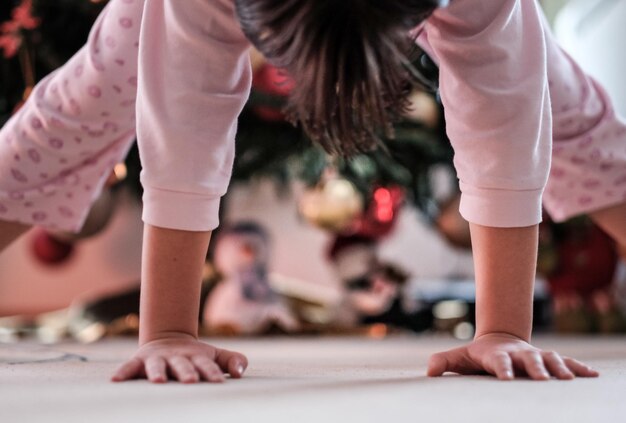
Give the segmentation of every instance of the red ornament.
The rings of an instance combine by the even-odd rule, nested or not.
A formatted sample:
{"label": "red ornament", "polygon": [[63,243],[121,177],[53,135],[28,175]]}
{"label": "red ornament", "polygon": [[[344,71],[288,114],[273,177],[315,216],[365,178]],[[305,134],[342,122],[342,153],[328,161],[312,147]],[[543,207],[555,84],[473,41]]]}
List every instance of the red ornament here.
{"label": "red ornament", "polygon": [[557,245],[558,265],[558,270],[548,278],[552,293],[556,295],[569,293],[573,293],[585,296],[609,286],[612,282],[617,263],[617,253],[613,242],[611,238],[594,225],[584,229],[582,227]]}
{"label": "red ornament", "polygon": [[73,244],[69,242],[60,240],[55,238],[43,229],[40,229],[33,237],[32,249],[35,256],[39,261],[47,265],[58,265],[68,260],[74,249]]}
{"label": "red ornament", "polygon": [[397,186],[379,187],[375,189],[372,196],[372,200],[364,214],[356,222],[353,228],[352,234],[377,239],[387,236],[395,226],[399,212],[404,200],[404,192],[402,188]]}
{"label": "red ornament", "polygon": [[[290,94],[296,84],[291,77],[283,70],[266,63],[263,65],[254,73],[252,87],[258,92],[269,95],[281,97],[286,97]],[[286,118],[281,110],[267,106],[256,106],[253,111],[260,117],[265,120],[272,121],[282,121]]]}

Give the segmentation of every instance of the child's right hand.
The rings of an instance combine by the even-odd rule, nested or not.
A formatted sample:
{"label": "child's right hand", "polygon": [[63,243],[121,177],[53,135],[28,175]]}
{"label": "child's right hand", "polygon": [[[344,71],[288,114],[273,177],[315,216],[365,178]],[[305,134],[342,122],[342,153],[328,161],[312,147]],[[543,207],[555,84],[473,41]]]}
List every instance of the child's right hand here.
{"label": "child's right hand", "polygon": [[141,346],[138,351],[115,372],[111,379],[115,383],[140,378],[144,378],[154,383],[165,383],[170,379],[185,383],[196,383],[203,380],[213,383],[220,383],[225,381],[225,373],[229,373],[232,378],[241,378],[248,364],[247,358],[242,354],[213,347],[192,337],[184,338],[167,338],[150,341]]}

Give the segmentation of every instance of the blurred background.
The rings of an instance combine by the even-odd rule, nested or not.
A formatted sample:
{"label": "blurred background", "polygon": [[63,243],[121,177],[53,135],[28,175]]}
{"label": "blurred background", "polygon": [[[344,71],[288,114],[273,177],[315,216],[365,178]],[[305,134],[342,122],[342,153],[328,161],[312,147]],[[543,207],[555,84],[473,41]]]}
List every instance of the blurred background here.
{"label": "blurred background", "polygon": [[[307,140],[303,133],[286,122],[281,109],[292,86],[289,76],[265,62],[261,56],[252,51],[254,78],[252,95],[240,119],[233,181],[221,209],[222,225],[214,236],[205,267],[200,318],[204,334],[234,335],[363,333],[377,338],[398,331],[447,333],[462,339],[472,338],[474,327],[473,269],[468,225],[458,213],[459,193],[441,107],[435,91],[417,88],[411,97],[412,109],[396,126],[396,138],[388,141],[389,151],[360,155],[349,161],[329,157]],[[136,334],[137,325],[142,227],[139,155],[134,148],[125,162],[117,165],[80,234],[68,234],[35,228],[0,256],[0,341],[13,341],[27,336],[51,343],[69,337],[88,343],[106,336]],[[619,248],[584,216],[556,225],[546,216],[542,224],[535,302],[536,330],[576,333],[626,333],[626,256],[620,256]],[[28,96],[35,83],[61,65],[84,44],[90,27],[107,0],[3,0],[0,4],[0,124],[4,123]],[[626,116],[626,56],[619,40],[626,40],[626,2],[615,0],[547,0],[542,3],[562,45],[609,90],[621,114]],[[437,68],[424,53],[415,51],[415,64],[436,86]]]}

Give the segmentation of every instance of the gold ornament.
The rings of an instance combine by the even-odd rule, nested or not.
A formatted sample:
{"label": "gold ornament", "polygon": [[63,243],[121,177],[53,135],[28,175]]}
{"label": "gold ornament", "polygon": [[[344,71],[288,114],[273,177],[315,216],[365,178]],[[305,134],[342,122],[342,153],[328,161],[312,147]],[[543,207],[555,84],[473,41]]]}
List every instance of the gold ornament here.
{"label": "gold ornament", "polygon": [[299,210],[302,216],[308,221],[314,225],[324,229],[336,232],[342,231],[350,227],[353,222],[364,211],[364,201],[361,195],[354,185],[349,181],[345,179],[336,177],[324,181],[316,187],[305,192],[302,196],[299,203]]}
{"label": "gold ornament", "polygon": [[439,107],[432,96],[422,91],[416,90],[410,94],[409,99],[410,107],[405,114],[405,118],[415,122],[418,122],[429,128],[435,128],[439,125],[440,114]]}

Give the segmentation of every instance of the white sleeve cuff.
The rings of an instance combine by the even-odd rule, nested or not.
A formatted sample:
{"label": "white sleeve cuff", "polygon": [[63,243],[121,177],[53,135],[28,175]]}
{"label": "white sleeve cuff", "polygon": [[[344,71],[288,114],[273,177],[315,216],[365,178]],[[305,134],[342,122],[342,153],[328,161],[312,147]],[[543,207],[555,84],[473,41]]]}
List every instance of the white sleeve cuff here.
{"label": "white sleeve cuff", "polygon": [[536,225],[542,221],[542,199],[543,189],[533,190],[510,190],[477,188],[461,183],[461,189],[462,193],[460,207],[460,213],[467,221],[484,226],[497,227],[526,227]]}
{"label": "white sleeve cuff", "polygon": [[219,224],[219,213],[220,197],[208,197],[201,195],[160,189],[149,187],[144,187],[142,220],[146,223],[154,226],[171,229],[191,231],[213,231]]}

